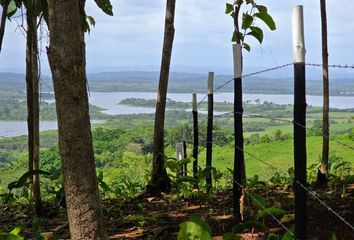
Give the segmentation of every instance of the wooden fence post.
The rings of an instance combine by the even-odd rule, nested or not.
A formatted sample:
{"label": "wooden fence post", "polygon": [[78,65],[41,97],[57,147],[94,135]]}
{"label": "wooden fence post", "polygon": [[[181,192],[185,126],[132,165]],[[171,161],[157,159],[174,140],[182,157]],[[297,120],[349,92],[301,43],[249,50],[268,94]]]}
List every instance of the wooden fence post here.
{"label": "wooden fence post", "polygon": [[306,147],[306,93],[305,60],[305,48],[304,33],[303,10],[303,6],[298,5],[293,7],[293,44],[294,66],[294,146],[294,161],[295,177],[294,181],[295,201],[295,227],[296,239],[303,240],[307,239],[307,193],[304,187],[307,186],[306,177],[306,164],[307,160]]}
{"label": "wooden fence post", "polygon": [[199,140],[198,121],[197,100],[197,94],[195,93],[193,93],[192,98],[192,106],[193,124],[193,159],[194,157],[193,166],[193,174],[194,178],[197,178],[198,168],[198,150]]}
{"label": "wooden fence post", "polygon": [[242,95],[242,59],[241,44],[233,44],[234,71],[234,142],[235,146],[234,153],[234,160],[233,193],[233,211],[235,222],[238,223],[242,221],[242,216],[240,204],[243,191],[242,187],[244,183],[245,173],[245,167],[243,147],[243,118]]}
{"label": "wooden fence post", "polygon": [[[183,148],[183,158],[186,159],[187,157],[187,144],[186,146],[187,139],[185,126],[183,126],[182,133],[182,138],[183,142],[182,140]],[[182,176],[187,176],[187,164],[184,164],[182,167]]]}
{"label": "wooden fence post", "polygon": [[[177,143],[176,146],[176,157],[177,161],[179,161],[183,159],[183,143]],[[181,168],[177,174],[177,177],[179,177],[183,176],[183,168]]]}
{"label": "wooden fence post", "polygon": [[[207,133],[206,154],[206,167],[212,167],[212,148],[213,142],[212,138],[213,122],[213,90],[214,72],[209,72],[208,79],[208,112],[207,129]],[[212,187],[212,180],[211,171],[210,174],[208,174],[206,178],[207,190],[210,191]]]}

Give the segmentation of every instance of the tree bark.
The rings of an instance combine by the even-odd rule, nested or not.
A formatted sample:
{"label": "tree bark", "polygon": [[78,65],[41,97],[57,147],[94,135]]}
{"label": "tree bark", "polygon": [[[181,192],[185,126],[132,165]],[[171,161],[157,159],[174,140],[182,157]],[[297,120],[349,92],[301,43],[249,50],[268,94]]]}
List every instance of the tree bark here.
{"label": "tree bark", "polygon": [[58,121],[58,131],[63,180],[71,238],[75,240],[90,239],[106,239],[95,167],[89,111],[88,95],[86,85],[86,64],[84,34],[80,15],[83,11],[85,1],[61,0],[48,0],[49,18],[50,44],[48,51],[48,57],[53,79]]}
{"label": "tree bark", "polygon": [[5,33],[6,21],[8,5],[9,1],[6,1],[2,6],[3,9],[2,12],[0,27],[0,52],[1,54],[3,40],[4,34]]}
{"label": "tree bark", "polygon": [[[33,5],[29,5],[27,11],[27,21],[26,66],[27,103],[28,115],[27,119],[28,133],[29,171],[35,170],[39,170],[39,96],[39,90],[38,92],[39,85],[38,62],[37,17],[34,10],[35,1],[32,1]],[[43,210],[42,205],[39,174],[35,174],[30,179],[31,193],[34,199],[36,212],[38,216],[42,215]]]}
{"label": "tree bark", "polygon": [[329,164],[328,166],[329,156],[329,83],[328,60],[328,51],[327,28],[327,23],[326,4],[326,0],[320,0],[321,16],[322,41],[322,48],[323,82],[323,128],[323,135],[322,156],[320,170],[318,171],[317,182],[319,185],[323,185],[327,184],[328,178],[328,172]]}
{"label": "tree bark", "polygon": [[167,0],[165,22],[165,27],[163,48],[162,55],[161,67],[159,83],[157,95],[157,100],[155,118],[154,132],[153,155],[152,177],[147,187],[147,192],[153,194],[164,192],[169,192],[171,189],[171,185],[170,180],[167,174],[164,162],[164,127],[165,115],[166,99],[168,84],[171,57],[175,30],[174,26],[175,6],[176,0]]}

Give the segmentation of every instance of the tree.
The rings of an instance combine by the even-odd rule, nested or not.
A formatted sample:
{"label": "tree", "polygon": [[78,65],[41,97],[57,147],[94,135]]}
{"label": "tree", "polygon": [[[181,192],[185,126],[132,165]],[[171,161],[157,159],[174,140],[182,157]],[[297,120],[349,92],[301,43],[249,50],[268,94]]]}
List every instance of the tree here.
{"label": "tree", "polygon": [[[63,180],[66,199],[67,211],[71,235],[71,239],[106,239],[97,182],[93,149],[91,128],[89,114],[89,108],[87,88],[84,31],[86,28],[85,23],[86,15],[84,10],[85,0],[74,1],[72,0],[48,0],[48,24],[50,35],[50,44],[48,50],[48,57],[52,74],[55,95],[58,124],[59,147],[60,151]],[[98,4],[105,3],[107,8],[107,1],[97,1]],[[110,3],[108,7],[111,12]]]}
{"label": "tree", "polygon": [[322,121],[323,137],[322,152],[321,165],[317,177],[317,183],[320,185],[324,185],[327,183],[328,179],[329,143],[329,83],[328,60],[328,51],[327,28],[327,23],[326,4],[326,0],[320,0],[321,16],[322,41],[322,59],[323,81],[323,123]]}
{"label": "tree", "polygon": [[[41,5],[41,0],[24,1],[22,0],[12,0],[3,2],[5,12],[5,8],[7,17],[10,18],[17,12],[17,9],[24,5],[26,9],[27,32],[26,51],[26,69],[27,105],[28,145],[28,172],[35,173],[30,175],[29,180],[30,192],[29,192],[35,203],[36,212],[38,216],[42,215],[43,210],[42,207],[42,203],[40,187],[39,168],[39,92],[39,80],[38,57],[38,47],[37,24],[37,17],[42,12]],[[5,23],[1,25],[5,27]],[[4,30],[1,28],[0,32]]]}
{"label": "tree", "polygon": [[[36,4],[36,0],[28,1],[26,8],[27,30],[26,68],[27,103],[28,117],[27,116],[28,134],[29,171],[35,171],[39,170],[39,164],[40,160],[39,151],[40,146],[39,127],[39,86],[38,51],[37,23]],[[34,199],[36,212],[38,216],[42,215],[43,210],[42,207],[42,203],[40,187],[40,182],[39,173],[33,175],[30,179],[31,193]]]}
{"label": "tree", "polygon": [[3,39],[5,31],[6,23],[7,12],[8,10],[9,0],[1,0],[0,3],[2,7],[2,12],[0,26],[0,53],[2,49],[2,47]]}
{"label": "tree", "polygon": [[155,118],[154,132],[153,151],[153,157],[152,174],[151,179],[147,187],[147,192],[153,194],[163,192],[169,192],[171,189],[171,183],[166,171],[165,165],[164,146],[164,125],[165,117],[166,99],[168,84],[171,57],[175,30],[174,26],[175,8],[176,0],[167,0],[165,19],[165,27],[161,66],[159,84],[158,88]]}
{"label": "tree", "polygon": [[[245,41],[246,36],[252,36],[259,41],[260,45],[263,41],[263,31],[260,27],[256,26],[256,19],[260,20],[266,24],[271,30],[275,30],[276,26],[271,16],[269,15],[267,7],[258,4],[253,0],[234,0],[232,4],[226,2],[226,9],[225,13],[231,15],[233,19],[234,31],[232,41],[236,43],[235,49],[239,49],[240,55],[243,55],[239,47],[241,47],[249,51],[252,49]],[[234,171],[233,174],[233,209],[234,219],[236,223],[243,220],[243,214],[244,196],[243,187],[246,181],[246,174],[243,147],[244,143],[243,143],[242,100],[242,81],[241,72],[239,77],[235,77],[235,94],[234,109],[235,139]],[[241,26],[239,23],[239,16],[241,8],[244,3],[249,7],[249,11],[243,12]],[[239,56],[241,58],[240,71],[242,72],[243,61],[242,60],[242,56]]]}

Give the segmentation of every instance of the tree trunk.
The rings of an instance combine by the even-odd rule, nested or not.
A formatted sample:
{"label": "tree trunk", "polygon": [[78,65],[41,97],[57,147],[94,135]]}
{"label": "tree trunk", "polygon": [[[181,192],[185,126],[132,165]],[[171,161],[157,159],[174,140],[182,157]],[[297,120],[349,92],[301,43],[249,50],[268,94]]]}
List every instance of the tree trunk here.
{"label": "tree trunk", "polygon": [[54,88],[58,121],[58,129],[59,143],[63,180],[71,238],[75,240],[90,239],[106,239],[95,167],[89,111],[88,95],[86,85],[86,64],[84,34],[80,15],[83,11],[85,1],[59,0],[48,0],[49,18],[50,44],[48,51],[48,57],[52,73]]}
{"label": "tree trunk", "polygon": [[3,40],[4,34],[5,33],[6,21],[8,5],[9,1],[6,1],[2,6],[3,9],[2,12],[0,27],[0,52],[1,54]]}
{"label": "tree trunk", "polygon": [[[39,170],[39,90],[38,92],[39,85],[38,62],[38,52],[37,29],[37,18],[33,6],[28,6],[27,13],[27,33],[26,66],[27,103],[28,115],[27,119],[28,129],[28,137],[29,167],[28,171]],[[42,215],[42,205],[39,174],[36,174],[30,178],[30,183],[31,193],[35,202],[35,208],[38,216]],[[31,3],[35,4],[35,0]]]}
{"label": "tree trunk", "polygon": [[318,171],[317,182],[319,185],[323,185],[327,184],[328,178],[328,170],[329,164],[328,166],[329,154],[329,84],[328,61],[328,50],[327,31],[326,0],[320,0],[321,16],[322,40],[322,53],[323,75],[323,131],[323,135],[322,156],[320,170]]}
{"label": "tree trunk", "polygon": [[153,156],[152,176],[150,182],[147,187],[147,192],[153,194],[164,192],[169,192],[171,189],[171,185],[170,180],[167,174],[164,162],[164,127],[165,115],[166,99],[168,84],[171,57],[175,30],[174,26],[175,6],[176,0],[167,0],[165,23],[164,41],[163,46],[161,67],[159,83],[157,96],[157,100],[155,118],[154,133]]}

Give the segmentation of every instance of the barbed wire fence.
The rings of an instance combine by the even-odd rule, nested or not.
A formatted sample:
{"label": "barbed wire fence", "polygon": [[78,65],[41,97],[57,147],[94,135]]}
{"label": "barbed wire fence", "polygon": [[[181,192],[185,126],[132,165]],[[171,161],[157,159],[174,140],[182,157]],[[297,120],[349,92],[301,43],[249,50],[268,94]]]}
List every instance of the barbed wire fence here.
{"label": "barbed wire fence", "polygon": [[[237,112],[231,111],[215,116],[215,117],[219,118],[231,114],[238,114],[249,117],[254,117],[284,122],[289,124],[293,124],[312,132],[316,133],[319,136],[325,137],[338,144],[351,150],[354,150],[354,146],[349,145],[332,137],[328,135],[324,135],[322,131],[319,131],[296,122],[293,120],[291,120],[269,116],[265,116],[257,113]],[[293,179],[295,184],[297,184],[307,192],[311,197],[335,216],[344,224],[348,227],[354,232],[354,226],[350,223],[342,216],[322,200],[306,186],[305,186],[297,180]],[[235,145],[235,142],[233,146],[247,155],[275,171],[279,171],[279,169],[269,163],[265,160]],[[293,65],[292,63],[282,65],[270,68],[260,71],[248,74],[243,75],[242,78],[252,76],[259,74],[277,70],[283,68]],[[287,232],[292,236],[295,237],[295,234],[270,212],[261,204],[259,205],[262,206],[263,210],[267,212],[276,222],[280,226]],[[250,190],[245,187],[241,184],[233,180],[247,195],[255,201],[259,203],[257,199],[250,193]],[[217,92],[226,86],[230,83],[234,81],[234,79],[230,79],[214,89],[213,89],[212,93]],[[354,65],[328,65],[328,67],[334,68],[347,69],[354,69]],[[324,66],[322,64],[308,63],[307,66],[320,67]],[[198,102],[197,106],[200,106],[208,96],[208,93]],[[204,125],[209,117],[208,118],[203,120]],[[200,125],[198,122],[197,129],[198,129]]]}
{"label": "barbed wire fence", "polygon": [[[318,135],[327,138],[336,143],[344,147],[354,150],[354,146],[351,146],[328,135],[325,135],[321,132],[317,130],[303,125],[292,120],[288,120],[283,118],[279,118],[257,114],[256,113],[238,112],[231,111],[215,116],[219,118],[225,115],[232,114],[240,114],[246,116],[251,116],[266,119],[277,121],[285,122],[290,124],[294,124]],[[241,77],[243,78],[253,76],[260,74],[269,72],[288,67],[293,65],[293,63],[288,63],[286,64],[285,64],[269,68],[251,73],[246,74]],[[213,93],[217,92],[235,80],[232,78],[214,89],[213,89],[211,93]],[[353,66],[349,65],[342,65],[336,64],[338,65],[329,65],[329,67],[347,69],[354,69],[354,64]],[[208,96],[208,94],[207,94],[198,102],[197,106],[199,107],[204,101]],[[322,67],[323,65],[322,64],[308,63],[304,65]],[[198,123],[198,127],[199,129],[199,125]],[[209,118],[208,116],[207,119]]]}

